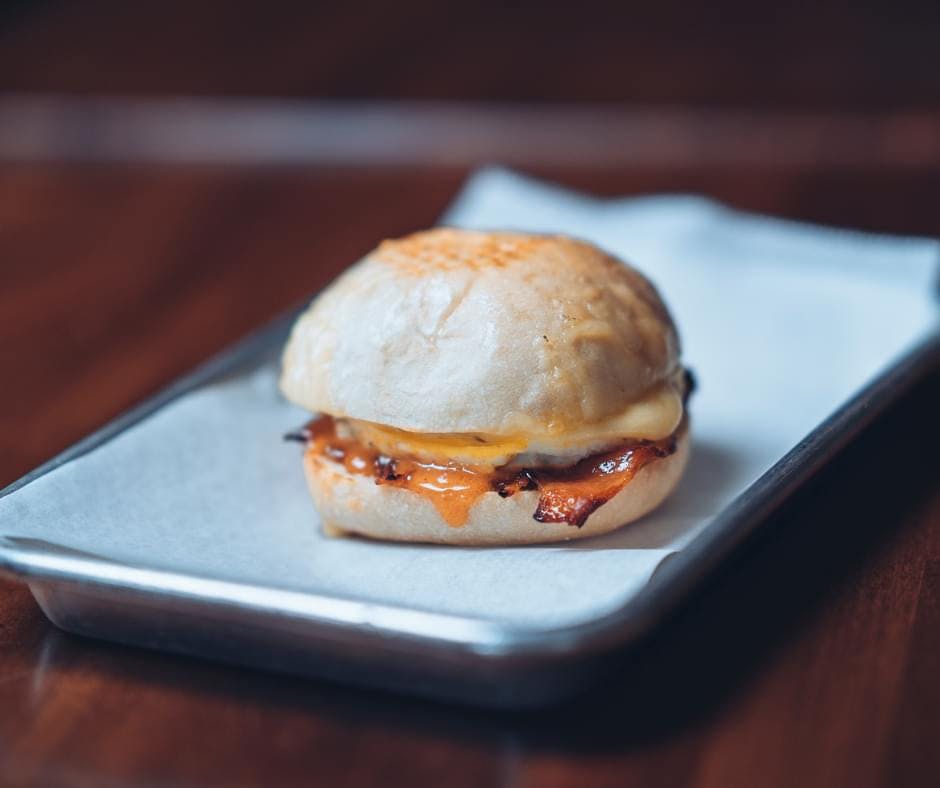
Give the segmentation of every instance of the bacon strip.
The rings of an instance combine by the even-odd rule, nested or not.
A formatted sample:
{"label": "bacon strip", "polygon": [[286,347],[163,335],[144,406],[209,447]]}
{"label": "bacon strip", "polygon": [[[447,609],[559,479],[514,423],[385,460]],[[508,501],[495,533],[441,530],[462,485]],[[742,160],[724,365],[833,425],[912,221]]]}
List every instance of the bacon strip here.
{"label": "bacon strip", "polygon": [[480,495],[493,491],[503,497],[509,497],[521,491],[539,490],[539,499],[533,518],[539,522],[568,524],[580,528],[592,513],[622,490],[642,468],[654,461],[668,456],[676,451],[676,435],[657,441],[631,441],[613,450],[588,457],[566,468],[492,469],[474,466],[426,463],[408,457],[389,457],[354,439],[337,435],[335,419],[324,415],[313,420],[300,431],[284,437],[305,440],[308,451],[328,461],[343,465],[349,473],[374,477],[376,484],[388,485],[410,490],[429,499],[451,526],[459,526],[466,522],[470,509]]}

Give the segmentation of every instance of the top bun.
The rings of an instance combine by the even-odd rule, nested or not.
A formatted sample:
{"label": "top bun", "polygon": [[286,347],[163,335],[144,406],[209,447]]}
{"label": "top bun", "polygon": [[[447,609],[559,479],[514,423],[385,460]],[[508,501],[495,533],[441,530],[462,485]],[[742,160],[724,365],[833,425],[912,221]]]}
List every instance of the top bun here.
{"label": "top bun", "polygon": [[678,342],[675,327],[655,288],[638,272],[589,243],[567,237],[440,228],[384,242],[330,285],[297,321],[285,350],[281,388],[289,399],[311,411],[372,422],[415,432],[513,434],[528,432],[556,433],[569,427],[610,418],[677,371]]}

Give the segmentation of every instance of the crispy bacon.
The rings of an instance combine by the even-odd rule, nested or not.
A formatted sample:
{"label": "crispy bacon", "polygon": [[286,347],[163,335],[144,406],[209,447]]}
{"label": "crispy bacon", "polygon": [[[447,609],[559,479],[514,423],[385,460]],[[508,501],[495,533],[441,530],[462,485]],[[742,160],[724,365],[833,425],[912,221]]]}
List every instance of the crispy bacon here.
{"label": "crispy bacon", "polygon": [[641,469],[653,461],[669,456],[676,451],[676,435],[657,441],[630,441],[613,450],[588,457],[570,466],[515,469],[427,463],[406,457],[390,457],[350,437],[337,435],[335,420],[328,416],[319,416],[301,430],[284,437],[292,440],[301,439],[306,442],[308,452],[344,466],[350,473],[373,476],[376,484],[390,485],[410,490],[430,500],[449,524],[459,526],[465,522],[473,505],[480,495],[493,491],[505,499],[522,491],[539,491],[539,498],[533,517],[540,522],[569,524],[580,528],[592,513],[622,490]]}

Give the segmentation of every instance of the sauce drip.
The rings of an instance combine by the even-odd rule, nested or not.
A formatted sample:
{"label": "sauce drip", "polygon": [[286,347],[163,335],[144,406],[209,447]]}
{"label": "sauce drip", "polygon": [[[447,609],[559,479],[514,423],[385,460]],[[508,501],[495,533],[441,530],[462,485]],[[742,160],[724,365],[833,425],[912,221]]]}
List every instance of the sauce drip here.
{"label": "sauce drip", "polygon": [[391,457],[356,439],[338,434],[335,420],[327,415],[312,420],[303,430],[286,437],[305,441],[307,452],[341,465],[350,473],[374,477],[376,484],[393,486],[409,490],[428,499],[448,524],[457,527],[465,523],[476,500],[486,492],[496,492],[502,497],[509,497],[522,490],[539,490],[539,500],[533,516],[538,522],[565,523],[580,527],[594,511],[611,499],[645,466],[657,459],[668,456],[676,450],[676,435],[657,441],[632,441],[610,451],[593,455],[565,468],[528,468],[524,469],[428,463],[405,457]]}

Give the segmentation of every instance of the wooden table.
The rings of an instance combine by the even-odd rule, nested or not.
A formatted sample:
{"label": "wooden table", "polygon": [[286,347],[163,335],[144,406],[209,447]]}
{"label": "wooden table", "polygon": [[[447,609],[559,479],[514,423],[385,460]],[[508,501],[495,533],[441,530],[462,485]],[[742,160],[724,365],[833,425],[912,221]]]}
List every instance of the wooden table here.
{"label": "wooden table", "polygon": [[[936,785],[940,768],[940,498],[936,457],[940,379],[934,374],[838,458],[719,579],[636,653],[624,656],[620,678],[566,707],[535,713],[498,715],[269,675],[78,639],[56,631],[43,617],[24,586],[0,581],[0,784],[48,786],[187,785],[854,786]],[[542,139],[532,118],[521,122],[513,109],[470,108],[486,133],[461,136],[431,108],[384,107],[403,128],[428,130],[428,155],[387,144],[376,132],[354,149],[335,134],[347,109],[327,104],[284,106],[68,104],[7,99],[0,106],[0,484],[5,484],[324,283],[380,239],[433,224],[483,150],[539,175],[608,195],[681,190],[704,192],[740,207],[876,230],[940,234],[939,123],[927,109],[914,114],[763,114],[689,110],[592,116],[618,133]],[[281,134],[276,162],[243,124],[229,122],[237,110]],[[534,149],[516,144],[520,127],[541,141]],[[209,144],[220,127],[230,132],[221,151]],[[554,122],[579,115],[561,107]]]}

